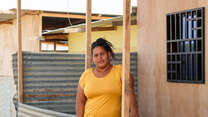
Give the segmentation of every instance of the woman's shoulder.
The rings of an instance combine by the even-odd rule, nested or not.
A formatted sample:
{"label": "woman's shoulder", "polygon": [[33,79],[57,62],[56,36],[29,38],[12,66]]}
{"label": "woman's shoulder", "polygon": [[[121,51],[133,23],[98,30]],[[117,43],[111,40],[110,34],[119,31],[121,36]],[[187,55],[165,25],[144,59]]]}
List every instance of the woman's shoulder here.
{"label": "woman's shoulder", "polygon": [[90,74],[90,73],[92,70],[92,68],[89,68],[85,70],[82,74],[82,75],[86,75]]}
{"label": "woman's shoulder", "polygon": [[115,64],[117,65],[112,65],[117,69],[122,69],[122,65],[120,64]]}
{"label": "woman's shoulder", "polygon": [[122,65],[120,64],[116,64],[118,65],[113,65],[117,72],[118,71],[122,71]]}
{"label": "woman's shoulder", "polygon": [[90,70],[93,68],[89,68],[87,69],[81,74],[80,81],[84,82],[83,81],[91,74],[89,73],[93,70]]}

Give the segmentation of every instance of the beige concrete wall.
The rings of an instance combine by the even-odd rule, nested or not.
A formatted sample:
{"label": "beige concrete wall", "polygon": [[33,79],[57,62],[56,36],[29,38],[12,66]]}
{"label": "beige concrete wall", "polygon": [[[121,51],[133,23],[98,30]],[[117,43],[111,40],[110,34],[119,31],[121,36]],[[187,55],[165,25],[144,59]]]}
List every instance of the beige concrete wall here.
{"label": "beige concrete wall", "polygon": [[[0,24],[0,86],[1,92],[0,101],[1,99],[0,108],[0,116],[3,117],[15,117],[16,115],[12,99],[13,96],[16,91],[13,78],[12,63],[12,54],[16,53],[18,49],[17,31],[16,26],[16,20],[13,20],[13,24]],[[38,52],[39,50],[39,42],[37,38],[40,34],[40,19],[41,18],[37,15],[28,15],[22,17],[22,49],[25,51],[29,51]]]}
{"label": "beige concrete wall", "polygon": [[[17,33],[16,24],[16,20],[13,20],[13,24],[0,24],[0,78],[3,77],[12,77],[12,57],[11,55],[16,52],[17,52],[18,46]],[[40,17],[37,15],[27,15],[22,17],[22,46],[24,47],[22,47],[24,51],[31,51],[35,52],[39,51],[39,43],[37,39],[37,38],[40,34],[39,24],[40,22]]]}
{"label": "beige concrete wall", "polygon": [[[139,90],[139,109],[141,117],[208,117],[208,79],[207,75],[208,71],[207,67],[208,65],[207,59],[208,55],[208,41],[205,41],[205,66],[205,74],[206,84],[193,84],[175,83],[171,83],[167,82],[166,72],[167,74],[166,65],[166,14],[172,12],[188,9],[200,7],[205,6],[205,13],[208,11],[208,0],[137,0],[138,2],[138,40],[138,68]],[[208,24],[207,26],[208,15],[206,13],[205,15],[206,16],[205,21],[205,40],[206,40],[208,32]]]}
{"label": "beige concrete wall", "polygon": [[12,99],[14,95],[16,92],[16,86],[14,84],[14,79],[12,78],[7,78],[9,77],[2,78],[1,76],[0,81],[0,101],[1,99],[0,104],[0,117],[16,117],[16,112]]}

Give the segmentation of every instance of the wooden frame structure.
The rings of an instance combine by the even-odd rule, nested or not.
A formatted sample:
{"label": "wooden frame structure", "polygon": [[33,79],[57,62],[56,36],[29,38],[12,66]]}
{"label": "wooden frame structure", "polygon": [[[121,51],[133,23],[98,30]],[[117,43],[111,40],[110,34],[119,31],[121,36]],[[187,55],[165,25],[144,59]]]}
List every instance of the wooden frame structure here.
{"label": "wooden frame structure", "polygon": [[21,23],[21,0],[18,0],[17,3],[17,25],[18,35],[17,33],[18,37],[18,101],[19,103],[23,103],[23,74],[22,69],[23,71],[22,64],[22,38]]}
{"label": "wooden frame structure", "polygon": [[[130,75],[129,77],[130,71],[130,31],[131,19],[130,8],[131,4],[131,0],[123,0],[124,4],[123,9],[123,30],[123,48],[122,65],[123,69],[122,74],[122,113],[122,117],[129,117],[130,113],[130,107],[129,86],[129,81]],[[90,59],[91,52],[90,52],[91,34],[91,0],[87,0],[87,11],[86,18],[87,16],[86,23],[87,23],[86,28],[86,42],[85,65],[85,69],[89,68],[91,64]]]}
{"label": "wooden frame structure", "polygon": [[[54,13],[43,12],[42,15],[42,16],[49,17],[64,18],[72,18],[83,19],[87,19],[87,16],[75,14],[68,14],[64,13],[66,14]],[[95,20],[108,19],[113,18],[111,17],[97,16],[91,16],[91,19]]]}
{"label": "wooden frame structure", "polygon": [[130,67],[130,36],[131,16],[130,12],[131,0],[123,0],[123,33],[123,43],[122,66],[122,99],[122,117],[129,117],[130,115],[130,86]]}
{"label": "wooden frame structure", "polygon": [[91,65],[91,54],[90,50],[91,38],[91,29],[92,31],[91,26],[91,11],[92,1],[91,0],[87,0],[87,5],[86,9],[87,7],[86,12],[87,10],[86,17],[86,24],[87,22],[86,29],[86,43],[85,58],[85,69],[89,68]]}
{"label": "wooden frame structure", "polygon": [[[130,28],[131,22],[130,8],[131,4],[130,0],[123,0],[124,4],[123,9],[123,19],[124,23],[123,28],[123,54],[122,59],[123,59],[122,63],[123,67],[122,76],[122,100],[122,117],[129,117],[130,102],[129,97],[129,83],[130,63]],[[24,103],[23,102],[23,83],[22,64],[22,45],[21,18],[21,0],[17,0],[17,20],[18,40],[18,102]],[[86,24],[87,22],[86,29],[86,44],[85,63],[85,69],[89,68],[91,64],[91,57],[90,59],[91,54],[90,50],[91,38],[91,30],[92,32],[91,25],[91,18],[92,20],[91,13],[91,8],[92,2],[91,0],[87,0],[87,7],[86,12],[87,10],[86,17]]]}

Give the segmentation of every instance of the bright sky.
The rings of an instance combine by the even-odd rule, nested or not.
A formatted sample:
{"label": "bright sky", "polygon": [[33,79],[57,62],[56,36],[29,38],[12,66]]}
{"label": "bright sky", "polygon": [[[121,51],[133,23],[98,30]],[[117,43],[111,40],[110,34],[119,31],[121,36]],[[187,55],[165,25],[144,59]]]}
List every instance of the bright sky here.
{"label": "bright sky", "polygon": [[[58,11],[75,12],[80,12],[85,13],[86,11],[86,0],[21,0],[22,4],[22,9],[28,9],[43,10]],[[122,14],[123,10],[123,0],[92,0],[92,11],[93,13],[112,14]],[[16,8],[17,0],[0,0],[1,1],[0,6],[0,10],[4,10],[14,8]],[[132,6],[136,6],[137,4],[137,0],[131,0],[131,4]]]}

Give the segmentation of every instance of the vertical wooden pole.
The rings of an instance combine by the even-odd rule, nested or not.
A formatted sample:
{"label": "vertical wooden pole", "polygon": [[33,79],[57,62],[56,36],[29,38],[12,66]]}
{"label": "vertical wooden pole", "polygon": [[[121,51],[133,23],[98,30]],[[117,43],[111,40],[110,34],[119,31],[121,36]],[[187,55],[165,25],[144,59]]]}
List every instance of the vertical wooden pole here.
{"label": "vertical wooden pole", "polygon": [[87,24],[85,30],[86,28],[86,43],[85,58],[85,69],[89,68],[91,64],[91,54],[90,50],[91,38],[91,0],[87,0],[87,9],[86,18],[86,22]]}
{"label": "vertical wooden pole", "polygon": [[[42,12],[40,12],[39,15],[39,37],[42,37]],[[38,44],[39,42],[39,52],[42,50],[41,45],[42,47],[41,40],[39,40]]]}
{"label": "vertical wooden pole", "polygon": [[23,103],[23,80],[22,65],[22,36],[21,32],[22,34],[21,27],[21,0],[18,0],[17,3],[17,22],[18,38],[18,101],[19,103]]}
{"label": "vertical wooden pole", "polygon": [[56,52],[56,48],[58,48],[56,46],[57,42],[55,40],[53,44],[54,44],[54,52]]}
{"label": "vertical wooden pole", "polygon": [[130,28],[131,16],[130,11],[131,1],[129,0],[124,0],[123,12],[123,46],[122,63],[122,79],[123,77],[122,82],[122,117],[129,117],[130,105],[130,97],[129,92],[130,94],[129,84],[130,84],[129,80],[130,76],[129,77],[130,71]]}

